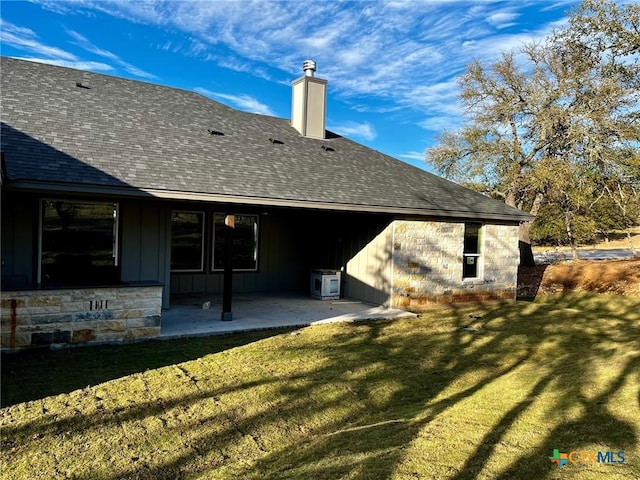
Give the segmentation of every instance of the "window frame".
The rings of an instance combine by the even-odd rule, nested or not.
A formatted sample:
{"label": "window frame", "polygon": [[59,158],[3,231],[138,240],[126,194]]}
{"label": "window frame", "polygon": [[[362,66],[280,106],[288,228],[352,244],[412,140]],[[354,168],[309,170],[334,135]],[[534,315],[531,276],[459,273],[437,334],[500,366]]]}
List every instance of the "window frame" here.
{"label": "window frame", "polygon": [[[238,213],[233,214],[236,219],[240,216],[249,217],[255,217],[254,228],[254,248],[253,255],[255,264],[254,268],[247,269],[243,268],[233,268],[232,272],[258,272],[259,266],[259,243],[260,237],[259,233],[260,227],[260,215],[255,213]],[[226,212],[214,211],[212,214],[211,250],[211,263],[210,267],[212,273],[222,273],[225,268],[216,268],[215,264],[216,262],[215,252],[216,248],[216,215],[224,216],[228,215]]]}
{"label": "window frame", "polygon": [[206,238],[205,234],[206,230],[205,226],[206,218],[206,212],[202,210],[171,209],[170,214],[170,247],[169,249],[171,258],[173,256],[172,252],[173,234],[173,213],[187,213],[200,214],[202,218],[201,245],[200,260],[200,269],[172,269],[172,258],[169,259],[169,265],[170,273],[195,273],[204,272],[205,260],[205,248]]}
{"label": "window frame", "polygon": [[[462,265],[462,281],[473,281],[482,278],[483,273],[484,241],[484,224],[479,222],[465,222],[464,225],[463,242]],[[477,226],[477,253],[466,252],[467,226]],[[465,276],[465,266],[468,258],[475,258],[475,276]]]}
{"label": "window frame", "polygon": [[108,200],[88,200],[75,198],[39,197],[38,216],[38,233],[37,270],[36,281],[39,286],[43,285],[42,279],[43,267],[42,269],[43,254],[44,214],[44,208],[45,202],[60,202],[84,204],[104,205],[113,204],[115,211],[115,218],[113,224],[112,258],[114,259],[114,267],[119,269],[120,241],[120,202]]}

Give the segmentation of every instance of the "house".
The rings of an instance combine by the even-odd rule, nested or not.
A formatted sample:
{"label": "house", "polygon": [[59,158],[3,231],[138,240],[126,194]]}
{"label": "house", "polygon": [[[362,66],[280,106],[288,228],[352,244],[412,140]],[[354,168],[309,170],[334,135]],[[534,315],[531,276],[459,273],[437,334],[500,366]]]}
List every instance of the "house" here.
{"label": "house", "polygon": [[192,92],[148,83],[9,58],[1,58],[2,156],[2,347],[13,347],[57,343],[80,343],[159,335],[162,313],[177,295],[224,291],[225,265],[233,274],[233,292],[309,292],[310,271],[326,268],[340,273],[342,296],[382,305],[408,307],[433,303],[515,297],[518,260],[518,225],[531,216],[324,129],[327,81],[314,76],[315,63],[305,62],[305,74],[292,83],[292,120],[241,112]]}

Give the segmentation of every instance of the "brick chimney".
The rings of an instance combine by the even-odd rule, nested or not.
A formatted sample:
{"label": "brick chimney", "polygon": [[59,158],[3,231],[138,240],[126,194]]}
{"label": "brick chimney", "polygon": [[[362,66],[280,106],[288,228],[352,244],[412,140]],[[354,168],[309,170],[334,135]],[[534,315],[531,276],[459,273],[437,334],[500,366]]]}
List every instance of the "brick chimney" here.
{"label": "brick chimney", "polygon": [[314,76],[316,69],[316,64],[313,60],[308,60],[303,63],[303,70],[306,74],[292,82],[292,109],[291,124],[301,135],[312,138],[325,139],[326,106],[326,90],[327,80],[321,79]]}

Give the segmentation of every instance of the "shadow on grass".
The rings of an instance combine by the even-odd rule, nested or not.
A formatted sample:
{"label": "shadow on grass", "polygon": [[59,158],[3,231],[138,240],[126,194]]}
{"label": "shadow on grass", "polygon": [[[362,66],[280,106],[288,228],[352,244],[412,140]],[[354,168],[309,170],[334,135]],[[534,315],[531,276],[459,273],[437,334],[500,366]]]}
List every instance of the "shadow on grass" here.
{"label": "shadow on grass", "polygon": [[206,355],[245,345],[292,330],[291,327],[186,339],[156,340],[117,345],[69,347],[53,351],[46,349],[27,350],[14,353],[3,353],[1,359],[1,380],[2,384],[0,406],[5,407],[20,403],[69,392],[129,375],[196,359]]}
{"label": "shadow on grass", "polygon": [[[574,419],[560,423],[545,437],[543,443],[529,456],[520,458],[497,476],[495,480],[508,480],[516,478],[526,478],[528,472],[532,471],[538,472],[537,478],[548,478],[557,467],[545,458],[556,448],[563,446],[572,450],[593,450],[593,446],[600,450],[622,451],[638,444],[639,434],[633,426],[627,422],[619,420],[608,409],[606,405],[613,395],[617,393],[629,376],[636,375],[640,368],[640,356],[636,356],[629,359],[622,370],[621,374],[613,378],[612,384],[601,393],[587,400],[579,388],[569,387],[561,399],[566,409],[577,404],[583,407],[583,413]],[[573,401],[569,401],[570,394],[577,394]],[[584,445],[591,448],[579,448]],[[564,408],[557,411],[563,412]]]}
{"label": "shadow on grass", "polygon": [[[409,364],[383,361],[384,369],[369,375],[360,382],[359,407],[352,421],[360,427],[344,429],[338,424],[311,441],[301,449],[267,455],[250,471],[243,472],[246,478],[259,479],[262,471],[273,472],[279,478],[391,478],[405,461],[406,447],[421,435],[421,431],[446,411],[530,361],[550,331],[561,339],[547,365],[541,365],[545,372],[531,388],[524,399],[503,413],[496,425],[488,431],[460,469],[446,476],[456,480],[477,478],[507,433],[545,391],[555,390],[559,401],[558,416],[579,406],[585,411],[578,418],[559,425],[546,435],[539,449],[520,458],[499,475],[501,479],[526,478],[549,478],[554,465],[547,459],[553,449],[562,446],[579,449],[583,445],[599,445],[616,450],[623,450],[637,444],[638,434],[633,425],[618,419],[604,406],[637,369],[639,356],[632,357],[618,376],[612,377],[610,386],[598,396],[589,399],[584,391],[593,363],[612,356],[612,350],[598,348],[602,340],[614,336],[629,342],[640,340],[640,327],[628,323],[613,335],[605,330],[605,325],[596,326],[597,334],[585,330],[590,321],[570,312],[564,320],[575,324],[563,332],[545,316],[559,305],[543,305],[535,314],[521,315],[518,308],[502,307],[510,326],[501,321],[496,328],[490,314],[483,319],[483,329],[492,336],[488,342],[482,335],[469,339],[459,328],[446,347],[435,335],[408,335],[403,345],[388,343],[380,350],[395,352],[392,357],[413,359]],[[404,387],[382,404],[372,401],[371,386],[390,378],[401,379]],[[486,370],[479,379],[466,388],[442,399],[437,399],[449,386],[475,371]],[[421,368],[423,355],[440,357],[430,368]],[[381,324],[370,325],[370,338],[362,345],[374,343]],[[582,308],[580,299],[560,306],[569,310],[578,310]],[[341,457],[344,461],[325,466],[317,459]],[[286,390],[284,394],[291,398],[304,392]],[[510,362],[502,363],[495,361],[502,357],[512,358]],[[420,476],[419,472],[405,472],[407,477]],[[361,358],[376,359],[372,351]],[[459,326],[468,320],[462,317]]]}
{"label": "shadow on grass", "polygon": [[[153,392],[149,400],[98,415],[85,413],[59,421],[53,415],[4,429],[4,434],[18,443],[29,443],[35,434],[54,436],[72,427],[82,443],[86,432],[137,421],[143,424],[161,421],[164,426],[157,434],[149,430],[146,444],[157,445],[171,434],[172,456],[156,456],[74,474],[76,479],[160,479],[187,478],[214,472],[221,478],[246,478],[383,479],[392,477],[472,479],[481,476],[496,478],[552,478],[555,466],[547,459],[554,448],[581,449],[599,445],[615,451],[635,448],[640,438],[635,424],[616,417],[609,403],[631,379],[638,381],[640,325],[630,312],[640,311],[640,301],[626,300],[627,310],[621,311],[607,302],[617,302],[616,297],[597,301],[588,296],[548,298],[541,302],[486,307],[481,319],[474,320],[474,330],[466,329],[472,310],[451,308],[438,315],[410,321],[378,321],[304,330],[300,335],[279,337],[276,350],[254,351],[224,360],[222,373],[207,381],[195,378],[194,372],[206,373],[206,359],[199,365],[186,364],[177,373],[179,381],[165,374],[167,384],[176,389],[194,380],[189,394],[163,399],[163,392]],[[540,401],[549,402],[543,410],[553,412],[547,427],[525,433],[538,436],[533,446],[510,451],[510,463],[499,466],[489,464],[514,428]],[[433,438],[453,450],[464,447],[464,458],[454,466],[443,466],[439,451],[414,451],[415,443]],[[501,401],[501,387],[508,384],[514,397],[493,413],[495,420],[473,423],[473,416],[485,406],[468,402]],[[620,363],[604,381],[594,386],[591,381],[594,370],[614,361]],[[171,423],[172,416],[184,412],[204,412]],[[424,472],[421,462],[442,469]],[[245,371],[233,362],[247,360]],[[455,414],[456,409],[467,412],[462,419]],[[445,429],[451,437],[437,439]],[[323,331],[333,333],[322,342]],[[315,360],[311,369],[303,362]],[[192,355],[198,358],[212,350]],[[191,350],[191,339],[183,347]],[[515,386],[507,382],[517,376]],[[439,321],[448,316],[454,320]]]}

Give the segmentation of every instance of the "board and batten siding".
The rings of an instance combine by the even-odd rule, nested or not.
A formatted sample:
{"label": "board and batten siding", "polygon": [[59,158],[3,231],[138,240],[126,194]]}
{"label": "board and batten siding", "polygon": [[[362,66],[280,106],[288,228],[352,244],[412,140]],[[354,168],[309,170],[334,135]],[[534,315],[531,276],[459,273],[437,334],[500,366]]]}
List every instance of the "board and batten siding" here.
{"label": "board and batten siding", "polygon": [[[133,201],[127,200],[120,202],[120,246],[121,278],[123,282],[155,282],[166,285],[168,278],[167,274],[168,268],[170,240],[169,223],[169,209],[167,204],[150,201]],[[165,288],[163,292],[163,307],[169,307],[169,291]]]}
{"label": "board and batten siding", "polygon": [[20,287],[35,284],[37,255],[38,215],[39,209],[38,198],[30,195],[10,194],[5,194],[2,199],[1,232],[2,280],[10,286],[14,285]]}
{"label": "board and batten siding", "polygon": [[[168,278],[167,271],[169,234],[167,229],[169,218],[167,205],[160,202],[121,199],[72,196],[64,196],[57,193],[21,194],[12,192],[3,195],[1,252],[4,263],[2,273],[4,288],[18,287],[16,288],[32,287],[36,285],[38,255],[40,202],[42,198],[62,198],[81,201],[118,201],[120,218],[118,228],[120,279],[124,282],[149,282],[166,285]],[[163,306],[168,306],[168,292],[165,292]]]}
{"label": "board and batten siding", "polygon": [[[390,267],[390,232],[386,230],[392,221],[391,217],[386,215],[365,215],[346,212],[327,212],[292,210],[271,210],[259,216],[259,239],[258,268],[257,272],[235,272],[233,276],[233,289],[235,293],[296,291],[309,294],[310,272],[315,269],[342,270],[343,296],[377,304],[384,304],[389,295]],[[222,272],[211,272],[211,226],[205,227],[205,272],[176,272],[171,274],[171,295],[183,295],[205,293],[221,294],[223,277]]]}
{"label": "board and batten siding", "polygon": [[353,232],[359,238],[352,245],[357,248],[353,248],[343,276],[345,296],[351,298],[375,304],[389,306],[392,283],[392,259],[393,237],[393,225],[391,224],[371,238],[371,232]]}
{"label": "board and batten siding", "polygon": [[[233,292],[238,293],[289,291],[299,291],[306,287],[305,280],[309,268],[305,253],[305,245],[308,241],[300,231],[300,215],[296,213],[275,212],[259,215],[258,236],[258,271],[239,271],[233,273]],[[222,292],[223,282],[223,272],[211,272],[212,258],[212,239],[211,212],[207,212],[205,226],[204,272],[171,272],[171,295],[210,293],[218,294]]]}

